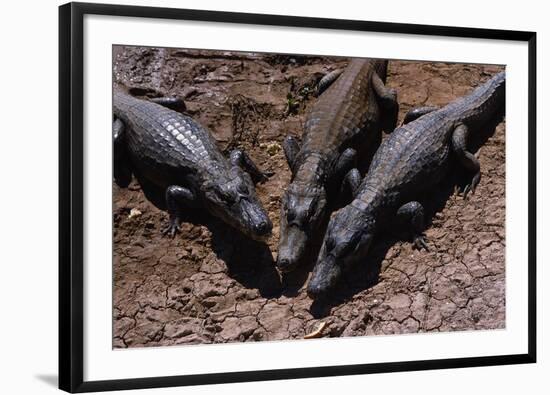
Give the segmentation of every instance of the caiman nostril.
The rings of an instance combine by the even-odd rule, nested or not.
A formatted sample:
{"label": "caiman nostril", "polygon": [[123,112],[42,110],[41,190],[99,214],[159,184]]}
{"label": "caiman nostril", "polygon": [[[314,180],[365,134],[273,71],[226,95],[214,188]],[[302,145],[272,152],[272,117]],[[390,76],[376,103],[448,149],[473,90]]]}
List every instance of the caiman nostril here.
{"label": "caiman nostril", "polygon": [[314,285],[310,283],[307,288],[307,295],[312,299],[318,299],[323,293],[323,291],[321,287],[317,285]]}
{"label": "caiman nostril", "polygon": [[277,260],[277,267],[281,268],[279,269],[284,269],[289,266],[290,262],[288,259],[287,259],[282,258]]}
{"label": "caiman nostril", "polygon": [[264,221],[261,222],[256,224],[255,223],[254,228],[255,232],[259,234],[265,234],[270,232],[271,230],[271,226],[268,222]]}
{"label": "caiman nostril", "polygon": [[288,273],[294,270],[297,265],[296,262],[294,262],[287,258],[279,258],[281,259],[277,259],[277,264],[276,262],[277,267],[281,273]]}

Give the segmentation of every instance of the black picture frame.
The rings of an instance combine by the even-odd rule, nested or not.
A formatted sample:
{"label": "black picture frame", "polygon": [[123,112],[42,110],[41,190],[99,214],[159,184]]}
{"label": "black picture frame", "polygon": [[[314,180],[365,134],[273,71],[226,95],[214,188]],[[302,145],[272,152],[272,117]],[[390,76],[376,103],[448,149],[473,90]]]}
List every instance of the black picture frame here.
{"label": "black picture frame", "polygon": [[[69,392],[84,392],[256,381],[374,373],[532,363],[536,362],[536,33],[532,32],[374,22],[258,14],[82,3],[69,3],[59,7],[59,388]],[[519,41],[528,43],[528,253],[528,352],[522,354],[367,364],[225,373],[154,377],[100,381],[83,381],[83,287],[84,283],[83,262],[83,175],[83,50],[83,19],[86,14],[196,21],[265,25],[288,27],[302,27],[420,35]]]}

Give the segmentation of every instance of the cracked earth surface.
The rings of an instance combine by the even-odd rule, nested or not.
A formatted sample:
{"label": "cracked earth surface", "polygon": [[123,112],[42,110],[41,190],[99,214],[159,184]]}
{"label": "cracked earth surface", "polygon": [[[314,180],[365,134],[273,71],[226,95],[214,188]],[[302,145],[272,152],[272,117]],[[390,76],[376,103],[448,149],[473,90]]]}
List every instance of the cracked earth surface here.
{"label": "cracked earth surface", "polygon": [[[129,86],[144,88],[138,93],[149,94],[152,90],[183,97],[192,116],[210,129],[223,150],[243,146],[261,168],[276,172],[266,183],[257,185],[258,194],[274,223],[273,235],[266,245],[250,241],[202,211],[190,213],[182,225],[182,232],[173,239],[162,238],[160,230],[167,222],[167,214],[148,201],[135,179],[127,190],[113,186],[114,266],[113,346],[117,348],[222,342],[298,339],[316,329],[321,321],[326,323],[321,336],[334,337],[505,328],[505,126],[503,121],[479,150],[482,178],[476,194],[466,201],[452,194],[453,185],[447,182],[428,194],[425,200],[430,217],[426,231],[430,252],[413,250],[409,241],[394,235],[380,234],[363,262],[349,270],[330,301],[312,303],[304,289],[312,267],[307,265],[285,278],[279,277],[274,264],[278,238],[279,200],[290,176],[280,144],[287,134],[300,135],[307,108],[315,99],[310,93],[316,82],[326,72],[345,65],[346,58],[308,57],[188,50],[117,47],[115,51],[114,80]],[[392,61],[387,83],[398,90],[401,120],[410,107],[420,105],[443,105],[464,94],[503,68],[498,66]],[[129,215],[136,208],[141,214]]]}

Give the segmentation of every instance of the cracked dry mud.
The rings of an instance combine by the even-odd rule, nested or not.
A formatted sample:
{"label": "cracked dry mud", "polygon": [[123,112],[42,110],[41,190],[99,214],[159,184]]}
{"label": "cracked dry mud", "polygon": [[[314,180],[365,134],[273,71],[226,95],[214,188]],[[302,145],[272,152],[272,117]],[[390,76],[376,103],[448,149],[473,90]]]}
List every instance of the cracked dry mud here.
{"label": "cracked dry mud", "polygon": [[[386,234],[379,235],[368,257],[349,271],[329,302],[313,303],[304,292],[311,264],[282,279],[276,271],[274,263],[279,232],[279,201],[290,176],[280,144],[287,134],[300,135],[307,107],[315,100],[311,92],[317,80],[325,73],[346,64],[346,58],[310,57],[188,50],[117,47],[115,51],[114,78],[120,83],[141,89],[136,93],[149,94],[154,91],[183,97],[192,116],[210,129],[224,150],[237,146],[245,148],[260,166],[275,173],[268,181],[257,186],[258,193],[274,224],[273,236],[266,245],[250,241],[204,212],[193,212],[183,221],[181,234],[172,239],[162,237],[160,231],[167,221],[167,214],[148,201],[135,180],[127,190],[113,186],[114,212],[114,348],[198,343],[298,339],[316,329],[321,322],[327,322],[321,335],[331,337],[505,328],[505,127],[502,121],[478,152],[483,176],[477,192],[466,201],[452,194],[454,182],[446,182],[425,197],[430,219],[426,230],[430,252],[413,250],[409,240]],[[418,105],[443,105],[464,94],[503,68],[499,66],[391,61],[387,84],[399,91],[400,121],[408,109]]]}

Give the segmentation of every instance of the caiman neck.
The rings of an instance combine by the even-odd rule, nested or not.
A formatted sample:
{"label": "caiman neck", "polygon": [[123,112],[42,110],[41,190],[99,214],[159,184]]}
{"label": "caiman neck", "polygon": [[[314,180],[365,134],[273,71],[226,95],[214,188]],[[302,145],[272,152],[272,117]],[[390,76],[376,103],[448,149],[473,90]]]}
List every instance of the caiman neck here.
{"label": "caiman neck", "polygon": [[326,162],[320,154],[316,153],[310,153],[303,157],[301,163],[297,169],[293,178],[293,183],[302,183],[306,185],[313,186],[324,187],[327,176]]}
{"label": "caiman neck", "polygon": [[375,218],[380,214],[382,208],[382,204],[383,198],[382,194],[367,189],[355,197],[351,204],[354,207],[359,210],[363,214]]}

